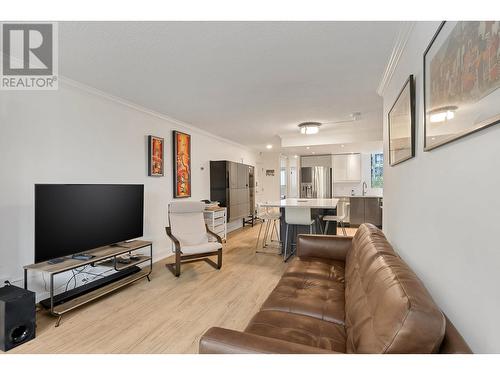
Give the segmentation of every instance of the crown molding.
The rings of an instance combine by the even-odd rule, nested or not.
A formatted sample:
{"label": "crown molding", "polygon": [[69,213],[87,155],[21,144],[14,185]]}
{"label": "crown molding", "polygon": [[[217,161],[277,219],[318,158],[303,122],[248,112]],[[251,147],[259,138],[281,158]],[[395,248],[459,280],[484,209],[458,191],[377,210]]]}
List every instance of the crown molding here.
{"label": "crown molding", "polygon": [[177,119],[132,102],[125,99],[100,90],[96,88],[60,75],[59,76],[59,82],[70,87],[80,90],[92,95],[98,96],[135,110],[174,124],[186,129],[209,137],[238,147],[250,152],[256,152],[256,150],[252,148],[214,134],[195,126]]}
{"label": "crown molding", "polygon": [[385,69],[378,87],[377,92],[378,95],[382,96],[385,89],[391,80],[403,52],[412,30],[416,22],[414,21],[404,21],[399,31],[392,51]]}

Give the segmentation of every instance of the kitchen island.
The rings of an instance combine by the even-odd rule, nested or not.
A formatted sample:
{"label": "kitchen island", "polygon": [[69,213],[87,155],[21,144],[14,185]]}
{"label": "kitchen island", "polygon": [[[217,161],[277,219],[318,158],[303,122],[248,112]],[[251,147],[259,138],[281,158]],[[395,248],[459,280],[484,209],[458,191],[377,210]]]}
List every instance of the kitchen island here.
{"label": "kitchen island", "polygon": [[349,214],[346,221],[349,222],[350,227],[357,227],[364,223],[370,223],[376,225],[377,227],[382,228],[382,212],[383,198],[379,195],[350,195],[348,196],[336,196],[340,202],[339,206],[346,203],[349,203]]}
{"label": "kitchen island", "polygon": [[[286,237],[286,230],[285,213],[287,207],[300,208],[307,208],[311,209],[312,218],[317,219],[321,215],[335,215],[337,206],[339,200],[335,198],[319,198],[315,199],[295,198],[289,198],[278,201],[262,203],[261,207],[279,208],[281,213],[280,224],[280,247],[283,254],[284,252],[284,240]],[[295,227],[293,235],[289,236],[289,249],[291,246],[291,242],[296,243],[296,237],[300,234],[309,233],[310,227],[299,225]],[[315,232],[319,234],[323,233],[320,220],[315,220]],[[335,222],[330,225],[328,234],[336,234],[337,223]]]}
{"label": "kitchen island", "polygon": [[338,202],[338,198],[319,198],[315,199],[297,198],[289,198],[287,199],[283,199],[279,201],[262,203],[261,206],[264,207],[284,207],[282,208],[291,207],[299,207],[319,209],[336,209]]}

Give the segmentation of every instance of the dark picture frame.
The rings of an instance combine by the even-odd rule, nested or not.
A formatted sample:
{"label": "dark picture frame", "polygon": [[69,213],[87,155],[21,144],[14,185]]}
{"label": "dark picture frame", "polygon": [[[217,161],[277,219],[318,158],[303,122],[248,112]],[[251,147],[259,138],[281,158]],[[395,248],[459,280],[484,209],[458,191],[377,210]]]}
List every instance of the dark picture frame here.
{"label": "dark picture frame", "polygon": [[164,177],[164,154],[165,156],[164,147],[164,138],[148,135],[148,176],[153,177]]}
{"label": "dark picture frame", "polygon": [[[409,75],[388,114],[389,158],[389,162],[390,166],[394,166],[412,158],[415,156],[415,128],[415,80],[413,75]],[[403,132],[404,137],[396,138],[395,126],[398,126],[399,133]]]}
{"label": "dark picture frame", "polygon": [[[492,104],[500,97],[500,77],[494,79],[485,72],[484,63],[486,58],[488,64],[500,64],[500,59],[494,57],[496,52],[498,57],[500,30],[500,21],[459,21],[441,23],[424,53],[423,60],[424,137],[424,151],[429,151],[496,124],[500,123],[500,106]],[[497,34],[489,33],[481,34],[483,29],[493,28],[492,23],[496,23]],[[436,80],[431,74],[438,76]],[[438,134],[439,130],[445,134]],[[432,96],[430,90],[434,90]],[[444,37],[443,32],[448,34]]]}
{"label": "dark picture frame", "polygon": [[174,198],[187,198],[191,197],[191,135],[175,130],[173,132],[173,182],[173,192]]}

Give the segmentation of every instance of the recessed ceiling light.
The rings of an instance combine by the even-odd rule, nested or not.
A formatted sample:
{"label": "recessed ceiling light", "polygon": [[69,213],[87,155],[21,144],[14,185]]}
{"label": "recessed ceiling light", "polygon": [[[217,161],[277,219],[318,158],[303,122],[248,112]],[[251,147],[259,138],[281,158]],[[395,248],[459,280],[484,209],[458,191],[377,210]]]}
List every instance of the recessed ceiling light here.
{"label": "recessed ceiling light", "polygon": [[294,155],[294,158],[298,158],[298,155]]}
{"label": "recessed ceiling light", "polygon": [[344,148],[346,146],[343,144],[341,144],[341,148]]}
{"label": "recessed ceiling light", "polygon": [[267,150],[268,149],[272,149],[273,145],[271,144],[267,144],[269,145],[266,145]]}
{"label": "recessed ceiling light", "polygon": [[309,146],[305,148],[309,150],[311,148]]}
{"label": "recessed ceiling light", "polygon": [[315,154],[314,150],[313,152],[312,150],[312,154]]}

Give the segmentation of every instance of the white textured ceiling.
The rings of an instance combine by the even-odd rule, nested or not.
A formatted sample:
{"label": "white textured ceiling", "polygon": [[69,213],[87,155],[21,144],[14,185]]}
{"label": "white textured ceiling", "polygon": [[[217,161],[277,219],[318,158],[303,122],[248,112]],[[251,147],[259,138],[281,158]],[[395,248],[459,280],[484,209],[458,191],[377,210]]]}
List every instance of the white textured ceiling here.
{"label": "white textured ceiling", "polygon": [[[61,22],[59,28],[60,71],[62,75],[229,139],[256,148],[296,134],[298,123],[309,120],[329,121],[346,119],[351,112],[363,112],[363,120],[352,124],[353,132],[371,132],[382,136],[382,99],[375,93],[400,26],[398,22]],[[325,125],[323,131],[335,131],[335,125]]]}
{"label": "white textured ceiling", "polygon": [[282,148],[280,154],[284,156],[291,157],[320,155],[333,154],[358,153],[367,153],[365,154],[379,153],[383,152],[383,141],[372,141],[370,142],[364,142],[333,144],[327,144],[312,146],[292,147]]}

